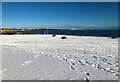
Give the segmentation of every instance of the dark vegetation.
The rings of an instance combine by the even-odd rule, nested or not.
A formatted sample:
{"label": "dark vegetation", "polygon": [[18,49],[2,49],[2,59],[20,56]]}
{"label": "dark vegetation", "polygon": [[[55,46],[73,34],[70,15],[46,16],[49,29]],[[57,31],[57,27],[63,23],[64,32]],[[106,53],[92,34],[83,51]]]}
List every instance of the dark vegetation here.
{"label": "dark vegetation", "polygon": [[55,37],[57,35],[53,34],[52,37]]}
{"label": "dark vegetation", "polygon": [[61,39],[68,39],[66,38],[68,37],[65,36],[61,37]]}

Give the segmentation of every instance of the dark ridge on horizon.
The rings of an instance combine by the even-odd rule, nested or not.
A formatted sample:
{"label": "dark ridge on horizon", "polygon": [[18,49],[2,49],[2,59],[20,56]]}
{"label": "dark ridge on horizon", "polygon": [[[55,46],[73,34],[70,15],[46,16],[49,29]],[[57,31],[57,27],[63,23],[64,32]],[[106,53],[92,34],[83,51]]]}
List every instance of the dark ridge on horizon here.
{"label": "dark ridge on horizon", "polygon": [[92,30],[94,29],[84,30],[76,30],[72,29],[74,30],[68,29],[54,29],[40,28],[36,29],[38,28],[27,29],[29,28],[16,28],[18,29],[15,28],[11,29],[13,28],[8,29],[10,28],[4,28],[0,30],[3,31],[4,34],[8,33],[9,30],[10,34],[12,32],[14,32],[14,34],[49,34],[64,35],[68,35],[83,36],[92,36],[107,37],[120,37],[120,33],[119,35],[120,30],[115,29],[111,29],[105,30],[106,29],[101,29],[97,30],[99,29],[96,29]]}

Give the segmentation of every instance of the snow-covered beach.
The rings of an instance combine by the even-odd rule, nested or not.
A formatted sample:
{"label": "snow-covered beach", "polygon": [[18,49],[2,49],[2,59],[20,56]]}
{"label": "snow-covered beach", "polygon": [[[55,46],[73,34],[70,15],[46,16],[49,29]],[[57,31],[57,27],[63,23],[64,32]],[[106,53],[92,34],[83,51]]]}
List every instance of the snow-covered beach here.
{"label": "snow-covered beach", "polygon": [[[119,75],[118,70],[118,39],[113,39],[106,37],[101,37],[79,36],[75,36],[57,35],[56,37],[52,37],[52,35],[1,35],[0,38],[1,40],[0,45],[2,48],[2,68],[0,71],[0,76],[2,76],[2,79],[7,80],[83,80],[87,78],[91,80],[117,80]],[[61,36],[65,36],[68,38],[66,39],[61,39]]]}

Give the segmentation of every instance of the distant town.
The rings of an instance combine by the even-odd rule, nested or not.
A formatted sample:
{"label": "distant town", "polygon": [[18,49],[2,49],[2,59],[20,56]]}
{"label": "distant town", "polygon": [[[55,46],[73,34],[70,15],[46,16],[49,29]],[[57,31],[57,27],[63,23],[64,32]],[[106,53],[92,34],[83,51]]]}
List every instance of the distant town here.
{"label": "distant town", "polygon": [[45,31],[44,34],[45,34],[49,33],[47,32],[48,28],[0,28],[0,34],[7,34],[5,35],[9,34],[7,35],[18,34],[35,34],[31,31],[38,30],[44,30]]}

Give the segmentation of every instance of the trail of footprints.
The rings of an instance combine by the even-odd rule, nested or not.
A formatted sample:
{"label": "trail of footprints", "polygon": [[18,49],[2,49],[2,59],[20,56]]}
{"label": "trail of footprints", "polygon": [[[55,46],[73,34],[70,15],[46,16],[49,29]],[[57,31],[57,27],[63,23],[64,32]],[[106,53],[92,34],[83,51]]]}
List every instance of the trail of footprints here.
{"label": "trail of footprints", "polygon": [[[57,49],[56,53],[48,53],[47,51],[47,54],[44,50],[44,52],[37,50],[39,51],[35,50],[25,50],[29,52],[29,51],[33,51],[31,52],[35,53],[34,58],[37,58],[41,55],[43,55],[51,57],[55,57],[63,60],[67,62],[68,62],[69,66],[70,64],[70,69],[76,71],[78,71],[90,77],[91,74],[88,72],[84,72],[78,67],[83,66],[90,66],[97,69],[111,73],[117,76],[120,76],[119,73],[118,69],[117,71],[118,67],[118,60],[116,57],[115,60],[117,61],[113,63],[113,61],[111,64],[111,62],[106,59],[108,58],[105,58],[105,57],[101,55],[97,56],[93,55],[92,57],[94,60],[94,62],[92,62],[92,61],[85,58],[84,54],[88,54],[85,52],[83,53],[82,51],[83,56],[81,57],[84,59],[79,59],[77,56],[71,55],[66,54],[65,52],[60,50],[61,49]],[[101,61],[105,63],[109,66],[113,65],[114,63],[115,65],[115,67],[114,68],[106,67],[103,66],[98,63],[93,63],[97,61]],[[32,62],[30,59],[29,61],[25,61],[22,65],[26,65]],[[109,57],[113,58],[115,58],[113,57],[110,55]]]}
{"label": "trail of footprints", "polygon": [[[77,57],[73,56],[74,57],[70,57],[70,54],[68,57],[68,55],[64,53],[61,55],[45,55],[47,56],[54,57],[58,57],[58,58],[63,60],[67,62],[68,62],[69,66],[70,64],[70,69],[78,71],[81,71],[82,74],[83,72],[83,70],[82,72],[79,68],[79,66],[83,65],[81,66],[90,66],[97,69],[108,72],[112,73],[117,76],[120,76],[118,70],[117,71],[118,67],[118,61],[117,61],[114,63],[113,64],[106,59],[106,58],[102,56],[96,57],[95,55],[91,56],[94,58],[95,62],[97,61],[101,61],[107,64],[109,65],[107,66],[110,66],[114,64],[115,64],[116,70],[115,68],[105,67],[101,65],[98,63],[91,62],[91,61],[85,58],[80,60],[81,59],[77,59]],[[84,72],[85,73],[86,75],[90,75],[90,73],[88,73]]]}

